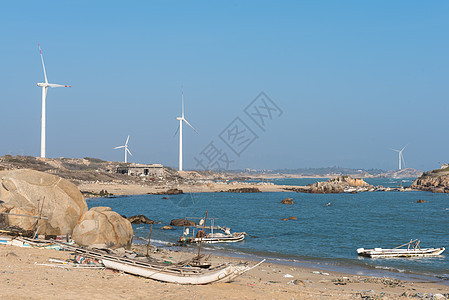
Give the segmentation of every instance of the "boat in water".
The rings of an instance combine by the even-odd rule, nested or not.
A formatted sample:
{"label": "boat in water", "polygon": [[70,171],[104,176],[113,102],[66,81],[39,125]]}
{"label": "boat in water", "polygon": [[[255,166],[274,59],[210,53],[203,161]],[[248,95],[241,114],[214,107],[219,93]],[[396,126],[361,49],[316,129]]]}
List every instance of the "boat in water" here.
{"label": "boat in water", "polygon": [[357,251],[358,255],[367,257],[376,258],[404,257],[418,257],[433,256],[437,256],[441,254],[445,251],[445,247],[435,248],[422,248],[419,246],[420,240],[416,239],[409,242],[400,246],[390,249],[377,248],[371,249],[358,248]]}
{"label": "boat in water", "polygon": [[[200,220],[199,225],[194,226],[191,234],[189,237],[190,231],[189,227],[185,227],[183,235],[179,237],[178,241],[180,244],[193,243],[221,243],[238,242],[244,240],[246,233],[244,232],[237,232],[231,233],[230,228],[218,226],[213,226],[216,219],[212,218],[210,219],[211,225],[209,226],[204,226],[204,220],[202,219]],[[206,229],[211,231],[209,233],[205,233]],[[214,232],[214,230],[219,230],[223,232]],[[195,235],[195,228],[198,228],[198,230]]]}

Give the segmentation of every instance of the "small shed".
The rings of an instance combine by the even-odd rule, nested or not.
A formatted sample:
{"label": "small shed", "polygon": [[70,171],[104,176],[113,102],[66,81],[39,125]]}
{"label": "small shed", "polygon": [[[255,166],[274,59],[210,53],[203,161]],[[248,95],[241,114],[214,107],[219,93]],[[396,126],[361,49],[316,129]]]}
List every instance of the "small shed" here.
{"label": "small shed", "polygon": [[141,164],[131,164],[128,166],[124,166],[118,167],[116,172],[122,174],[126,174],[132,176],[162,176],[163,174],[163,165],[159,164],[151,164],[147,165]]}

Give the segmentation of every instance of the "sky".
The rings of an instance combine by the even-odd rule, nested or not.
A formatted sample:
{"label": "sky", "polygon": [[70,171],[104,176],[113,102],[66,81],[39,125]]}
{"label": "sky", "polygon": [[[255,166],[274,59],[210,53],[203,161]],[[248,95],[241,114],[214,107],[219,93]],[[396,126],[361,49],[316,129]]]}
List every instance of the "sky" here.
{"label": "sky", "polygon": [[123,151],[112,149],[123,144],[129,134],[130,162],[159,163],[173,167],[178,165],[177,117],[181,115],[181,88],[184,92],[186,120],[199,132],[183,125],[184,170],[218,167],[232,169],[267,169],[339,166],[353,168],[394,170],[398,168],[398,154],[390,149],[399,149],[408,145],[404,152],[406,167],[428,170],[438,168],[441,163],[449,161],[448,117],[449,23],[449,1],[164,1],[3,1],[0,8],[1,66],[0,126],[1,130],[0,154],[40,156],[41,88],[35,84],[44,80],[38,45],[42,47],[49,83],[67,84],[73,87],[49,89],[47,97],[47,157],[92,157],[114,161],[123,160]]}

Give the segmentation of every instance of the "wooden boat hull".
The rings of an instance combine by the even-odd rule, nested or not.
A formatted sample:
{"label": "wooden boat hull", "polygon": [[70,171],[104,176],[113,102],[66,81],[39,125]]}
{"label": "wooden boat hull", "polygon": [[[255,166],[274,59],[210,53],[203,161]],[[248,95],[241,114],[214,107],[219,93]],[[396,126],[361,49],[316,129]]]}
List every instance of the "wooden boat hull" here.
{"label": "wooden boat hull", "polygon": [[182,272],[160,269],[162,268],[153,268],[149,266],[140,266],[125,262],[120,262],[103,258],[102,262],[106,268],[118,270],[131,274],[166,282],[189,285],[207,284],[215,282],[227,282],[242,274],[250,269],[246,264],[239,264],[235,265],[231,264],[223,265],[211,270],[205,270],[197,273],[188,271]]}
{"label": "wooden boat hull", "polygon": [[437,248],[413,249],[383,249],[379,248],[371,249],[362,249],[364,248],[357,249],[358,255],[367,257],[376,258],[402,257],[420,257],[433,256],[437,256],[441,254],[445,251],[445,247]]}

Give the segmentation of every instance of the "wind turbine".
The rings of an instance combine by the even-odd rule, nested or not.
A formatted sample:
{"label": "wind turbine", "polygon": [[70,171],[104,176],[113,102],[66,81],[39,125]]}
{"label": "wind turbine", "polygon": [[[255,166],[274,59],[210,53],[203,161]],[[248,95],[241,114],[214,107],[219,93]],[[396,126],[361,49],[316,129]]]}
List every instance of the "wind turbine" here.
{"label": "wind turbine", "polygon": [[403,162],[405,166],[405,162],[404,157],[402,153],[403,151],[407,146],[408,145],[404,146],[401,150],[391,149],[392,150],[398,152],[399,164],[399,170],[403,169],[402,168],[402,162]]}
{"label": "wind turbine", "polygon": [[179,128],[178,126],[179,132],[179,171],[181,171],[183,170],[182,166],[183,166],[182,162],[183,154],[182,155],[183,147],[183,136],[182,138],[183,130],[183,122],[184,122],[188,125],[198,134],[198,133],[193,127],[184,117],[184,105],[183,92],[183,88],[182,91],[182,112],[181,117],[177,117],[176,119],[179,120]]}
{"label": "wind turbine", "polygon": [[125,145],[116,147],[113,149],[117,149],[124,148],[124,153],[125,161],[123,162],[127,163],[127,156],[128,152],[132,157],[132,154],[128,148],[128,146],[129,136],[130,138],[129,134],[126,140]]}
{"label": "wind turbine", "polygon": [[48,83],[45,67],[42,53],[39,43],[38,45],[39,49],[42,63],[45,81],[45,83],[37,83],[37,86],[42,87],[42,104],[41,125],[41,158],[45,158],[46,156],[46,99],[47,91],[48,87],[54,88],[55,87],[71,87],[71,86],[56,84],[52,84]]}

